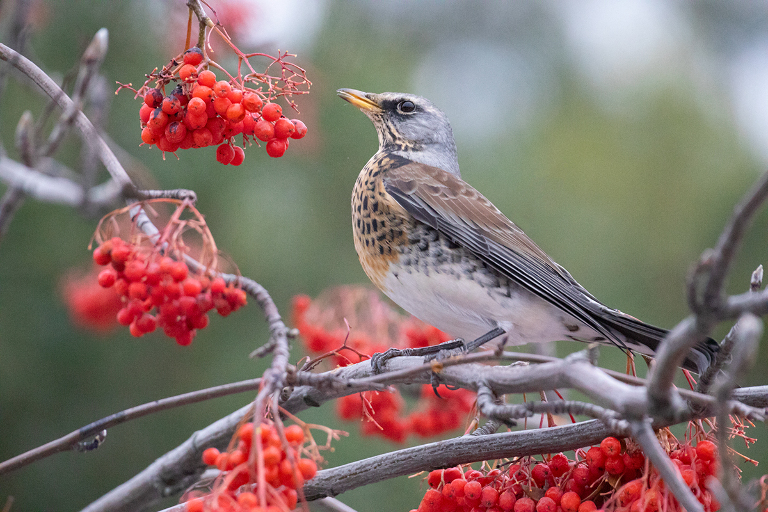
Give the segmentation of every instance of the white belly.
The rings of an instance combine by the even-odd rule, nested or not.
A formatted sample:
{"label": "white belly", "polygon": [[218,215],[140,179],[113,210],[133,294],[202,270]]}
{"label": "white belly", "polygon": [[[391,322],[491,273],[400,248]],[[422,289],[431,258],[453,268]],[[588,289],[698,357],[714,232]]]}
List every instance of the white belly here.
{"label": "white belly", "polygon": [[473,340],[499,326],[508,333],[507,344],[511,345],[567,339],[569,333],[564,324],[579,326],[579,331],[571,333],[579,338],[594,332],[570,316],[524,289],[515,289],[506,297],[507,290],[488,287],[460,272],[440,271],[439,267],[430,271],[428,275],[411,267],[403,267],[391,263],[388,274],[383,284],[384,291],[391,299],[408,312],[452,336],[461,338],[467,341]]}

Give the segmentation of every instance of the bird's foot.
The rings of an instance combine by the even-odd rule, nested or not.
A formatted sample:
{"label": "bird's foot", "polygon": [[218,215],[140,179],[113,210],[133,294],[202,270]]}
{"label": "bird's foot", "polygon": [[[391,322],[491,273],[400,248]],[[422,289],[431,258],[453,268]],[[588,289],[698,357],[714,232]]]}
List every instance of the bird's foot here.
{"label": "bird's foot", "polygon": [[394,348],[390,348],[384,352],[380,353],[376,353],[371,356],[371,363],[374,373],[378,374],[383,372],[383,365],[390,359],[401,356],[421,356],[425,357],[425,361],[430,361],[442,351],[448,351],[458,349],[465,350],[465,342],[461,339],[457,339],[444,342],[437,345],[425,347],[400,349]]}

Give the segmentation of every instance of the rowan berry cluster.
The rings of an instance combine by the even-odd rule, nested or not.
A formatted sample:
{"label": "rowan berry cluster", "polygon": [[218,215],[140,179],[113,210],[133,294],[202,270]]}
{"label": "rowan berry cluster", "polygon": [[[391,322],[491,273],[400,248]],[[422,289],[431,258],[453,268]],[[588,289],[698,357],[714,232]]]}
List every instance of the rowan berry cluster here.
{"label": "rowan berry cluster", "polygon": [[358,421],[362,418],[369,419],[360,426],[362,435],[378,435],[394,442],[405,442],[408,436],[433,437],[462,427],[474,404],[476,397],[475,393],[462,389],[450,390],[441,388],[439,397],[435,395],[433,388],[429,385],[422,385],[419,399],[409,413],[405,402],[398,392],[368,392],[342,397],[337,402],[337,412],[340,418],[349,421]]}
{"label": "rowan berry cluster", "polygon": [[[147,237],[134,234],[131,240],[127,241],[117,236],[106,238],[100,230],[105,221],[126,212],[125,208],[112,213],[103,219],[95,235],[100,244],[93,250],[93,261],[98,265],[106,267],[97,276],[98,283],[101,287],[114,290],[122,302],[116,317],[119,324],[129,327],[130,333],[137,338],[152,332],[160,327],[168,337],[174,338],[180,346],[190,345],[198,330],[206,328],[209,322],[208,313],[215,309],[218,314],[225,317],[247,303],[247,294],[232,281],[228,285],[222,277],[210,269],[215,268],[215,264],[202,271],[193,272],[182,259],[188,250],[182,239],[184,230],[193,225],[203,235],[204,249],[212,244],[212,240],[201,216],[189,203],[175,201],[178,206],[167,226],[163,236],[153,242]],[[192,209],[196,215],[195,219],[180,220],[181,213]],[[168,254],[175,254],[177,259],[171,258]]]}
{"label": "rowan berry cluster", "polygon": [[[607,437],[596,447],[576,451],[576,460],[570,460],[562,453],[547,458],[542,462],[528,457],[495,469],[486,468],[482,470],[458,467],[432,471],[427,478],[429,487],[417,510],[410,512],[481,512],[591,512],[598,509],[619,512],[682,512],[682,508],[664,485],[656,470],[647,463],[641,450],[613,437]],[[711,441],[701,440],[694,449],[690,443],[677,446],[670,454],[686,482],[704,507],[706,512],[714,512],[720,508],[705,485],[707,478],[715,474],[716,446]]]}
{"label": "rowan berry cluster", "polygon": [[[325,357],[335,365],[344,366],[356,362],[345,356],[345,351],[353,352],[359,360],[368,359],[372,353],[385,351],[388,347],[407,348],[431,346],[451,339],[445,333],[412,317],[406,317],[396,312],[380,300],[376,292],[364,287],[347,287],[333,288],[314,300],[306,296],[295,296],[293,303],[293,320],[309,353]],[[474,404],[476,394],[466,390],[440,390],[440,397],[436,396],[430,384],[421,387],[419,401],[409,411],[405,401],[397,392],[369,392],[343,397],[337,401],[337,412],[342,419],[353,421],[362,417],[368,420],[360,424],[363,435],[378,435],[395,442],[404,442],[409,435],[432,437],[461,427]]]}
{"label": "rowan berry cluster", "polygon": [[[161,151],[174,153],[178,150],[217,145],[216,160],[223,164],[240,165],[244,159],[244,148],[235,145],[234,138],[242,133],[244,146],[250,139],[265,141],[267,154],[272,157],[281,157],[288,147],[290,139],[302,139],[307,133],[307,126],[298,119],[289,120],[283,116],[281,105],[267,100],[268,96],[259,90],[246,87],[236,79],[219,80],[211,69],[203,69],[206,65],[203,53],[198,47],[186,50],[171,79],[166,75],[158,88],[148,88],[143,97],[144,101],[139,112],[142,130],[141,137],[144,144],[157,146]],[[163,94],[163,88],[168,84],[168,80],[179,81],[178,85],[167,96]]]}
{"label": "rowan berry cluster", "polygon": [[[222,473],[215,483],[211,492],[203,495],[193,492],[186,496],[185,505],[186,512],[277,512],[296,509],[299,498],[298,492],[307,480],[312,479],[317,472],[317,463],[310,457],[300,457],[304,445],[311,440],[300,425],[290,425],[283,430],[287,445],[283,444],[274,425],[267,421],[255,428],[251,421],[240,426],[236,435],[237,440],[232,451],[222,452],[215,448],[207,448],[202,455],[203,463],[218,468]],[[259,489],[260,480],[265,487],[260,494]],[[263,465],[252,463],[260,459]],[[263,470],[263,474],[261,480],[257,475]]]}

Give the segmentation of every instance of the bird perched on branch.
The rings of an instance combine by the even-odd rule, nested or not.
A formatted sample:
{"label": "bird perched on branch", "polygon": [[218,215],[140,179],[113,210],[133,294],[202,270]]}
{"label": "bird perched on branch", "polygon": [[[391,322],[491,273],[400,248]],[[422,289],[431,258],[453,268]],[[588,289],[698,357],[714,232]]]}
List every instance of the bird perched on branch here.
{"label": "bird perched on branch", "polygon": [[[540,248],[484,196],[461,179],[452,129],[446,115],[425,98],[405,93],[367,93],[351,89],[339,89],[336,93],[368,116],[378,132],[379,149],[358,175],[352,197],[354,244],[364,270],[374,284],[402,308],[427,323],[464,340],[477,340],[473,347],[503,332],[507,344],[515,345],[560,340],[603,343],[653,356],[666,331],[603,305]],[[682,367],[700,373],[709,365],[719,345],[711,339],[697,345],[687,357]]]}

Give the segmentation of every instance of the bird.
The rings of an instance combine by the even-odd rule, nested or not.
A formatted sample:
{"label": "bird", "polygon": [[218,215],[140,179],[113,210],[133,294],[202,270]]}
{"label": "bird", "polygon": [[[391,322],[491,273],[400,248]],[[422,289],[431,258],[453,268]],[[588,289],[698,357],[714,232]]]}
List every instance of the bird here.
{"label": "bird", "polygon": [[[344,87],[336,94],[363,112],[372,122],[378,134],[379,148],[358,174],[352,196],[352,217],[354,245],[364,271],[376,287],[408,313],[460,340],[477,340],[476,346],[502,333],[506,346],[563,340],[612,345],[652,357],[668,331],[642,321],[600,302],[496,207],[493,203],[462,179],[451,125],[446,115],[428,99],[409,93],[369,93]],[[708,338],[692,348],[682,367],[700,374],[709,366],[720,345]]]}

